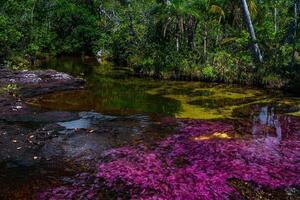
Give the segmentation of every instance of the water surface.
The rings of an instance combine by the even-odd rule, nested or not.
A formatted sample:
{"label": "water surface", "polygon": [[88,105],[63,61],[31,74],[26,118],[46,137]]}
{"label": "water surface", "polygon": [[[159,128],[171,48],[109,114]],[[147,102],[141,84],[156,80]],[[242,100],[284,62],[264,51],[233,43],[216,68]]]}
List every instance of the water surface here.
{"label": "water surface", "polygon": [[[25,136],[45,126],[57,126],[61,127],[54,131],[58,136],[48,141],[41,149],[31,150],[40,156],[34,165],[28,166],[14,162],[0,164],[0,197],[7,199],[34,199],[36,192],[49,188],[74,182],[73,176],[80,171],[88,171],[100,158],[100,154],[105,150],[116,147],[141,144],[151,147],[157,142],[175,132],[177,124],[172,122],[176,118],[182,118],[225,121],[235,124],[235,134],[218,133],[196,137],[197,141],[212,139],[247,138],[260,141],[263,139],[262,146],[270,146],[269,150],[276,153],[273,147],[279,145],[281,141],[287,138],[286,127],[290,127],[291,120],[290,116],[300,116],[300,99],[278,91],[265,90],[235,85],[229,85],[213,83],[174,81],[163,81],[146,78],[142,79],[134,76],[133,71],[127,68],[113,66],[107,62],[100,66],[94,58],[63,57],[42,62],[38,69],[53,69],[71,74],[75,76],[86,80],[86,89],[53,93],[26,100],[28,104],[37,110],[51,112],[63,111],[78,115],[76,119],[68,121],[55,121],[39,123],[33,122],[19,123],[18,128]],[[296,191],[289,196],[294,197],[298,190],[290,187],[288,191]],[[279,193],[285,197],[289,197],[288,193],[284,190]],[[15,181],[5,181],[11,178]],[[164,123],[167,118],[168,123]]]}
{"label": "water surface", "polygon": [[268,109],[276,113],[290,113],[294,115],[300,115],[299,108],[300,102],[300,98],[293,97],[278,91],[265,90],[235,85],[229,85],[213,83],[174,81],[162,81],[150,79],[143,79],[134,77],[132,72],[129,68],[114,67],[108,63],[100,65],[93,59],[67,58],[55,59],[42,63],[41,68],[46,69],[54,69],[72,74],[72,75],[85,78],[87,82],[87,86],[85,90],[60,92],[39,97],[27,102],[31,105],[49,109],[79,111],[93,111],[105,114],[125,115],[142,113],[176,117],[181,118],[206,119],[214,119],[244,117],[261,108]]}

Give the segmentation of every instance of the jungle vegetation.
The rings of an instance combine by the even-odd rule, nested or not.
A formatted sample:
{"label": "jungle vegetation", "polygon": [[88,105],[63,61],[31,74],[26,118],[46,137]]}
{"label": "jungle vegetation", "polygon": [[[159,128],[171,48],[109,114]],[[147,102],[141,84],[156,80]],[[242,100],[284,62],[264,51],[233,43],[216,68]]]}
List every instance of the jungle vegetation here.
{"label": "jungle vegetation", "polygon": [[133,68],[138,74],[149,75],[161,78],[188,79],[198,79],[210,81],[279,87],[293,84],[295,89],[299,80],[300,47],[299,30],[300,0],[50,0],[0,0],[0,62],[10,65],[18,65],[25,62],[28,55],[41,59],[54,56],[71,55],[95,55],[101,50],[101,56],[111,60],[118,65]]}

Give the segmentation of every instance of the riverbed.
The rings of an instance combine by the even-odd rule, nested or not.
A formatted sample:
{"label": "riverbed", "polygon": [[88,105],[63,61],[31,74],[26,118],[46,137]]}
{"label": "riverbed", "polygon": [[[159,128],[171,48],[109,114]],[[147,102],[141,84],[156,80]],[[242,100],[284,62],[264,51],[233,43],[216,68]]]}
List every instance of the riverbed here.
{"label": "riverbed", "polygon": [[[38,148],[32,148],[9,158],[0,163],[0,199],[48,199],[52,197],[66,199],[66,190],[71,198],[96,199],[104,197],[114,199],[141,198],[146,199],[157,195],[155,191],[164,194],[156,198],[167,199],[179,198],[196,191],[203,193],[202,199],[208,198],[223,199],[299,199],[299,184],[292,175],[299,174],[300,149],[296,146],[300,141],[300,98],[278,91],[214,83],[174,81],[164,81],[134,76],[134,72],[128,68],[112,66],[109,62],[100,65],[92,58],[88,59],[66,57],[43,62],[34,68],[45,70],[51,69],[67,73],[85,81],[84,87],[77,87],[32,95],[22,99],[28,108],[37,113],[38,118],[25,113],[17,118],[1,118],[2,134],[13,134],[3,147],[14,145],[17,153],[22,146],[17,143],[25,138],[34,143],[36,135],[43,133],[43,142],[39,141]],[[175,189],[183,177],[168,176],[173,173],[180,173],[189,177],[192,165],[201,171],[204,179],[210,181],[218,175],[221,181],[202,183],[202,190],[195,186],[195,190],[184,190],[182,185]],[[79,189],[77,183],[93,177],[102,183],[92,184],[94,191],[87,191],[86,186]],[[293,169],[291,174],[287,173],[274,178],[273,172],[283,173],[281,168],[276,168],[272,164],[264,165],[272,160],[275,164],[284,163],[287,171]],[[138,166],[132,169],[149,178],[142,181],[129,178],[138,174],[128,172],[127,163]],[[219,168],[223,165],[227,167],[236,166],[232,171],[243,171],[246,167],[250,173],[244,172],[245,176],[237,172],[230,174],[224,172]],[[221,151],[219,144],[224,146],[226,156],[219,157],[212,152],[208,155],[212,147]],[[142,188],[136,187],[154,177],[155,181],[161,179],[159,184],[147,184]],[[225,187],[217,188],[211,186],[209,194],[205,194],[207,184],[221,184]],[[121,179],[122,184],[117,184],[120,178],[108,173],[119,174],[128,178]],[[122,151],[122,159],[107,152],[115,150],[117,155]],[[241,152],[248,152],[252,148],[253,157],[249,158]],[[248,158],[242,158],[251,164],[241,164],[239,160],[243,155]],[[254,171],[269,169],[274,171],[259,174]],[[144,168],[149,162],[161,163],[148,168]],[[79,174],[87,173],[89,178],[78,179]],[[190,156],[195,153],[203,153],[204,160],[195,155]],[[183,151],[179,153],[170,146],[176,146]],[[163,147],[175,152],[169,155]],[[213,168],[205,165],[213,165],[217,162],[221,163]],[[103,154],[112,156],[114,159],[107,159]],[[140,160],[135,155],[140,155],[146,159]],[[110,182],[110,186],[103,186],[105,181]],[[240,152],[233,152],[232,148],[240,149]],[[161,192],[157,186],[167,188]],[[170,184],[163,184],[164,180],[169,180]],[[287,146],[294,152],[287,152]],[[272,156],[279,153],[281,158]],[[157,172],[152,172],[150,168],[155,168]],[[194,146],[191,150],[185,146]],[[206,171],[199,166],[206,166]],[[179,196],[172,196],[175,191]],[[166,157],[166,161],[158,157]],[[90,186],[87,180],[84,184]],[[196,197],[190,195],[190,200]]]}

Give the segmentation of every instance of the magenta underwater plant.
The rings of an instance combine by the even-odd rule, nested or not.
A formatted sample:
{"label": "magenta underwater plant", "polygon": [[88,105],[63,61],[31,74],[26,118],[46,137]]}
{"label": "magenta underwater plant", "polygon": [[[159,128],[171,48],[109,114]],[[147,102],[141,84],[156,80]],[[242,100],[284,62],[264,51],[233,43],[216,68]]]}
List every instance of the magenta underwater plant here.
{"label": "magenta underwater plant", "polygon": [[[272,189],[281,188],[286,188],[300,185],[300,139],[299,118],[289,117],[289,124],[281,128],[280,137],[273,135],[260,135],[256,129],[256,135],[247,137],[237,137],[235,132],[236,128],[232,123],[217,121],[189,120],[185,119],[179,120],[180,128],[177,133],[160,142],[156,146],[149,149],[141,145],[137,147],[123,147],[106,151],[103,155],[105,161],[100,162],[97,167],[96,180],[105,182],[108,187],[113,189],[121,183],[126,186],[131,199],[179,199],[201,199],[205,200],[216,199],[228,199],[236,191],[228,183],[229,178],[252,182],[259,186]],[[65,193],[65,199],[71,199],[70,196],[88,194],[83,188],[79,193],[72,191],[77,188],[74,186]],[[58,188],[41,194],[56,196],[60,189]]]}
{"label": "magenta underwater plant", "polygon": [[83,173],[76,175],[75,180],[77,181],[72,184],[73,185],[65,186],[60,186],[53,189],[51,189],[47,191],[38,193],[36,197],[41,200],[70,200],[75,198],[79,200],[81,199],[88,200],[92,200],[96,198],[100,185],[99,185],[97,179],[96,181],[92,175],[93,174],[86,173]]}

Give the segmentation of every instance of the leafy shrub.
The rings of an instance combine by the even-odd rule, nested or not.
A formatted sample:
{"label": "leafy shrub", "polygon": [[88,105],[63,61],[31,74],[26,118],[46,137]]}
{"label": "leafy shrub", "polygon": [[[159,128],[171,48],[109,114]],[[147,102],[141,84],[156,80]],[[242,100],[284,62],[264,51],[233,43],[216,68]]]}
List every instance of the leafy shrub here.
{"label": "leafy shrub", "polygon": [[14,56],[12,57],[11,57],[5,61],[5,65],[11,69],[16,70],[21,70],[28,69],[30,66],[31,65],[29,61],[26,59],[20,56]]}
{"label": "leafy shrub", "polygon": [[214,80],[216,78],[216,74],[215,69],[211,66],[208,65],[206,66],[202,69],[202,74],[205,79],[210,80]]}

